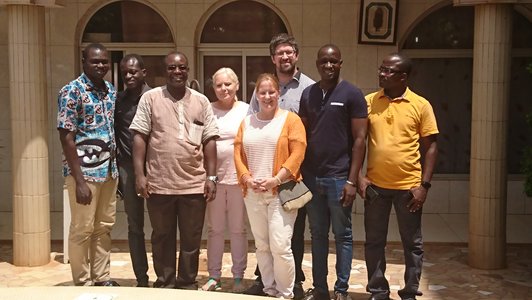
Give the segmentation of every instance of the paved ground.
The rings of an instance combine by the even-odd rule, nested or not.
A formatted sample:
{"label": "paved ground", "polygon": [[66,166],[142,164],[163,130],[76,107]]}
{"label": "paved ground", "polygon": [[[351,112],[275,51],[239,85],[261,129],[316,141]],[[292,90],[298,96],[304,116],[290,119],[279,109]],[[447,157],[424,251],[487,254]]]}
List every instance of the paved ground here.
{"label": "paved ground", "polygon": [[[467,247],[462,244],[427,244],[425,260],[420,290],[425,294],[417,299],[423,300],[438,299],[532,299],[532,245],[509,245],[507,249],[508,269],[489,271],[470,268],[467,264]],[[43,267],[16,267],[12,265],[12,249],[11,242],[2,242],[0,246],[0,299],[4,299],[1,288],[47,286],[72,286],[69,265],[62,263],[62,243],[52,243],[52,261]],[[112,277],[123,286],[135,286],[135,282],[126,242],[114,242],[111,271]],[[400,299],[396,292],[404,285],[402,249],[399,244],[393,243],[387,249],[387,274],[392,290],[392,299]],[[354,300],[368,299],[369,294],[365,293],[366,273],[362,245],[356,243],[349,291]],[[224,257],[222,288],[227,290],[231,289],[230,256],[227,250]],[[248,258],[248,266],[245,277],[245,285],[251,285],[256,261],[251,244]],[[307,279],[304,285],[305,289],[311,287],[311,256],[308,244],[303,263]],[[330,254],[329,267],[329,285],[333,287],[335,254]],[[207,279],[208,275],[206,271],[200,271],[199,283],[203,284]],[[152,268],[149,269],[150,280],[155,277]],[[330,253],[334,253],[334,244],[331,244]],[[206,264],[202,259],[201,266]],[[209,299],[215,297],[203,297]]]}

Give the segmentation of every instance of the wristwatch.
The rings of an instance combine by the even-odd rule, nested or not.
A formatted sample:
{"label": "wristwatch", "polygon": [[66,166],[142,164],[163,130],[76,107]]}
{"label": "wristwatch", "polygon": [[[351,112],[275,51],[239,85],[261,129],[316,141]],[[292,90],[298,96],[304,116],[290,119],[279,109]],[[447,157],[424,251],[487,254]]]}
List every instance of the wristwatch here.
{"label": "wristwatch", "polygon": [[427,190],[429,190],[431,187],[431,183],[427,181],[422,181],[421,184],[422,188],[423,187]]}
{"label": "wristwatch", "polygon": [[207,176],[207,180],[211,181],[215,184],[219,183],[218,182],[218,177],[216,176]]}

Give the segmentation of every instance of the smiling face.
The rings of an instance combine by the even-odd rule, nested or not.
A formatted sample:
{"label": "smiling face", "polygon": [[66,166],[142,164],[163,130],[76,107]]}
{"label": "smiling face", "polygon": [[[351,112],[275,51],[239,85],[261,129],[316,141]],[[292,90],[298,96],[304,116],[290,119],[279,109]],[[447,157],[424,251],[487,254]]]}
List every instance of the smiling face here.
{"label": "smiling face", "polygon": [[271,56],[272,61],[275,66],[277,73],[281,73],[289,75],[293,75],[295,71],[297,60],[298,62],[298,54],[293,47],[289,44],[281,44],[276,47],[275,52],[273,56]]}
{"label": "smiling face", "polygon": [[102,49],[96,48],[90,48],[86,49],[85,58],[82,59],[83,67],[84,72],[91,81],[95,82],[103,80],[104,76],[106,75],[110,68],[108,55],[107,51]]}
{"label": "smiling face", "polygon": [[166,57],[165,61],[167,76],[167,85],[176,88],[185,88],[188,78],[188,70],[189,72],[188,62],[187,58],[183,54],[177,53],[171,53]]}
{"label": "smiling face", "polygon": [[259,77],[257,84],[256,93],[257,98],[259,105],[260,112],[267,113],[265,114],[275,113],[278,107],[279,91],[279,86],[277,82],[273,78],[267,77]]}
{"label": "smiling face", "polygon": [[342,64],[342,60],[340,51],[336,47],[328,46],[320,49],[316,62],[317,69],[320,75],[321,80],[326,81],[338,81]]}
{"label": "smiling face", "polygon": [[137,59],[132,58],[120,64],[120,72],[127,89],[134,89],[143,85],[145,81],[146,70],[141,68]]}
{"label": "smiling face", "polygon": [[239,84],[232,79],[226,72],[221,72],[215,76],[213,83],[213,87],[218,100],[227,103],[232,102],[236,100],[236,93],[239,88]]}

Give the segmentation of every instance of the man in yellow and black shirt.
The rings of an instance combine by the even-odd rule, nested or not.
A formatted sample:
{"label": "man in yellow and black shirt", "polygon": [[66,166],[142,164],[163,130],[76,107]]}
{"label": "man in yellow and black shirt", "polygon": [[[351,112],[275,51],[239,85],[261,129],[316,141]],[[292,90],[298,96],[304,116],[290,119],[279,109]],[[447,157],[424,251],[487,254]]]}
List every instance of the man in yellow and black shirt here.
{"label": "man in yellow and black shirt", "polygon": [[429,102],[409,89],[406,82],[411,69],[411,60],[399,54],[391,54],[385,58],[378,71],[381,90],[366,96],[368,107],[368,156],[366,177],[360,175],[358,188],[360,194],[365,200],[365,228],[366,232],[365,253],[368,276],[367,291],[373,295],[369,299],[389,299],[390,289],[389,284],[384,274],[386,268],[385,249],[390,211],[393,204],[395,210],[404,251],[406,268],[405,273],[405,287],[398,292],[401,298],[410,300],[421,294],[418,290],[422,267],[423,253],[423,244],[421,230],[421,222],[422,208],[427,196],[437,156],[437,146],[436,139],[438,131],[435,115]]}

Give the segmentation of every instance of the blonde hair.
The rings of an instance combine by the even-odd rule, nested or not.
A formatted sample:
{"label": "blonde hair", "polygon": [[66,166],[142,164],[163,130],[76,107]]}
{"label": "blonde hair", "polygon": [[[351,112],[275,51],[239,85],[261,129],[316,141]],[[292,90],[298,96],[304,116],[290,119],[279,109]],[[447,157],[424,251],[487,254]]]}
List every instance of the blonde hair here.
{"label": "blonde hair", "polygon": [[258,76],[255,86],[255,90],[256,94],[260,85],[263,81],[268,81],[272,82],[277,91],[280,91],[280,87],[279,82],[276,76],[270,73],[263,73]]}
{"label": "blonde hair", "polygon": [[212,75],[212,82],[213,88],[215,85],[215,80],[218,75],[225,74],[229,77],[228,78],[236,84],[239,85],[239,81],[238,77],[234,71],[230,68],[226,67],[223,67],[219,69]]}

